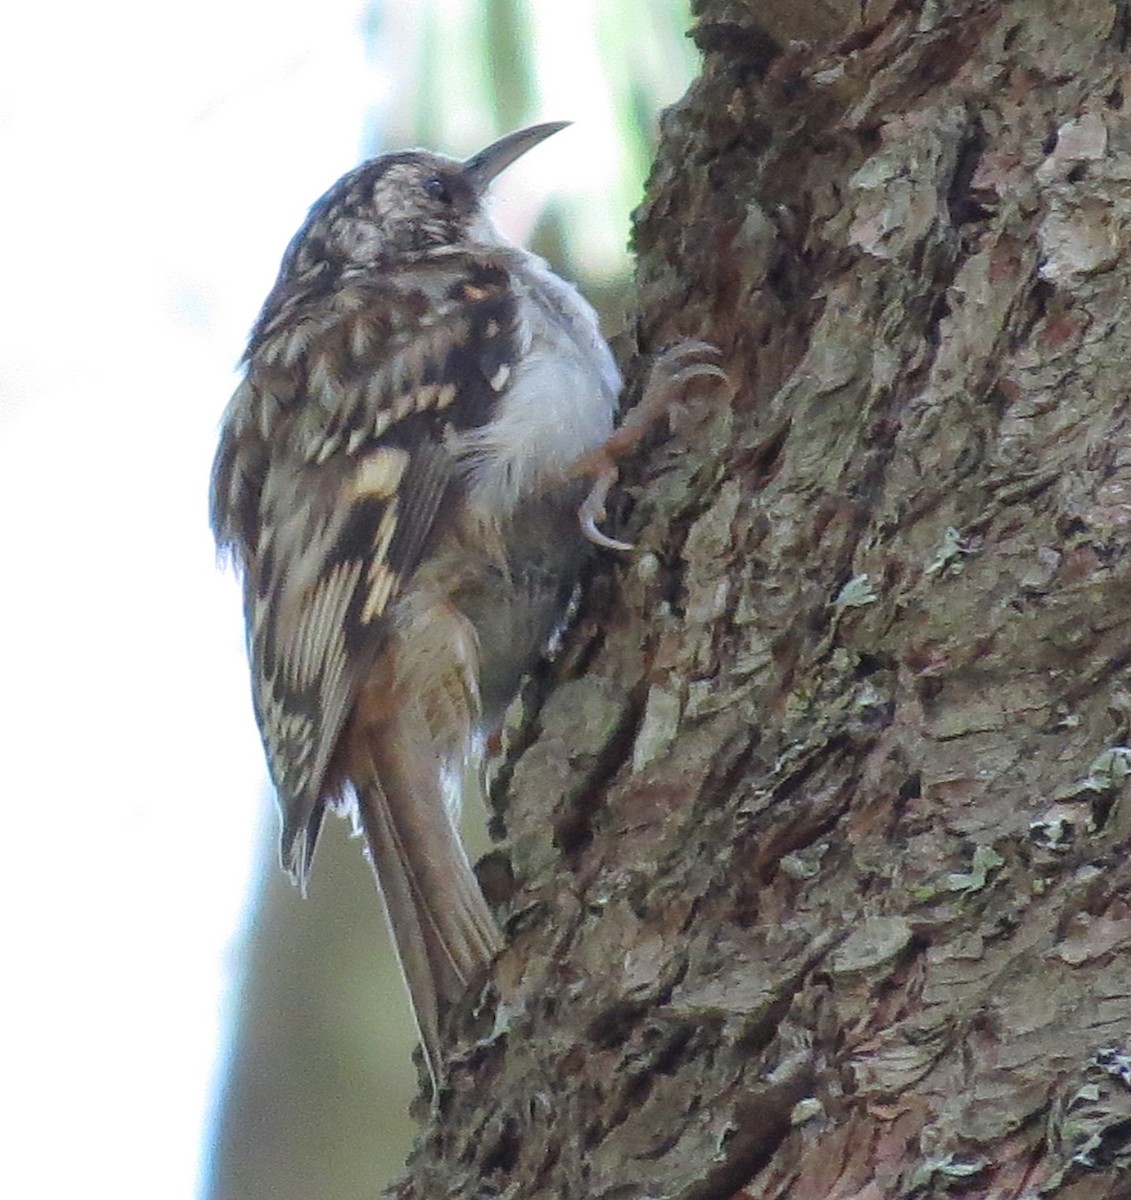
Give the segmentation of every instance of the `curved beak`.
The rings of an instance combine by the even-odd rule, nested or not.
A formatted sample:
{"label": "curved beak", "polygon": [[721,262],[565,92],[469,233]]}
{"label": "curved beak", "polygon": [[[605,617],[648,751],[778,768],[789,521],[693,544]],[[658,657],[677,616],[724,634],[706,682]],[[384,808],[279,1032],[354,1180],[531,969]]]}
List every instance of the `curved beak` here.
{"label": "curved beak", "polygon": [[567,127],[571,122],[561,121],[536,125],[507,134],[465,161],[463,166],[476,192],[482,194],[494,178],[529,150],[553,134]]}

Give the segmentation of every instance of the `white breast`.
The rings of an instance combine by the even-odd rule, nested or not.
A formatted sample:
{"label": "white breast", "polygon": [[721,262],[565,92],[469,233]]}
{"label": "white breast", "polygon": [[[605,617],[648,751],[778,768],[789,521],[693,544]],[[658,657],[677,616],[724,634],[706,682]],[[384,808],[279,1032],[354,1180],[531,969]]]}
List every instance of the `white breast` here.
{"label": "white breast", "polygon": [[518,363],[502,385],[497,413],[489,425],[468,435],[461,452],[466,453],[472,502],[493,512],[508,511],[526,494],[562,482],[579,459],[605,442],[612,432],[621,379],[608,346],[600,332],[596,314],[576,289],[551,272],[539,258],[516,249],[512,270],[518,297],[521,352]]}

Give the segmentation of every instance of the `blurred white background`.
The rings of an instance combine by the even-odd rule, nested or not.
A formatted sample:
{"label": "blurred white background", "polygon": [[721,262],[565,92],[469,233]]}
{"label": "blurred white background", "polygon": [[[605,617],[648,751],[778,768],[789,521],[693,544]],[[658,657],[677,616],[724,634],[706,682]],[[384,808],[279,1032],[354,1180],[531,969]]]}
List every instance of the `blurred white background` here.
{"label": "blurred white background", "polygon": [[378,90],[358,33],[359,3],[329,0],[313,27],[300,4],[203,2],[184,12],[131,0],[102,5],[24,6],[9,16],[0,57],[0,125],[6,269],[0,304],[0,491],[4,547],[2,732],[6,770],[7,862],[1,878],[7,959],[5,1174],[12,1196],[190,1197],[195,1192],[202,1131],[222,1051],[222,1019],[237,967],[232,958],[261,822],[269,819],[262,761],[250,711],[236,583],[218,572],[207,524],[207,481],[217,426],[243,340],[285,245],[311,200],[359,155],[363,120]]}
{"label": "blurred white background", "polygon": [[[248,698],[237,582],[217,569],[207,522],[207,483],[217,428],[247,331],[270,285],[283,249],[314,198],[372,147],[384,110],[406,86],[396,17],[378,31],[363,0],[329,0],[317,6],[265,0],[205,0],[183,9],[128,0],[90,6],[20,6],[8,16],[0,54],[0,150],[5,268],[0,303],[0,508],[3,514],[3,662],[0,719],[5,771],[6,863],[0,876],[7,947],[4,1189],[13,1196],[191,1197],[198,1187],[202,1138],[223,1060],[245,903],[259,862],[273,862],[275,820]],[[512,236],[522,237],[546,195],[618,194],[617,136],[591,28],[597,0],[576,6],[541,5],[539,119],[569,118],[579,123],[508,175],[495,215]],[[622,266],[629,211],[619,198],[620,222],[599,224],[581,247],[608,272]],[[494,136],[487,114],[456,103],[450,153],[469,153]],[[443,7],[467,20],[475,5],[455,0]]]}

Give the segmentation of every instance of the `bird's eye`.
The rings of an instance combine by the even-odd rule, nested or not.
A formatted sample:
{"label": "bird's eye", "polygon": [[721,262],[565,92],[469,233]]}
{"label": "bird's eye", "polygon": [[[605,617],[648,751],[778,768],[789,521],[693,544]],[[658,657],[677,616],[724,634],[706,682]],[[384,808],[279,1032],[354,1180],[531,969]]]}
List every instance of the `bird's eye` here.
{"label": "bird's eye", "polygon": [[440,176],[434,176],[425,179],[423,185],[424,192],[432,199],[448,205],[453,201],[446,182]]}

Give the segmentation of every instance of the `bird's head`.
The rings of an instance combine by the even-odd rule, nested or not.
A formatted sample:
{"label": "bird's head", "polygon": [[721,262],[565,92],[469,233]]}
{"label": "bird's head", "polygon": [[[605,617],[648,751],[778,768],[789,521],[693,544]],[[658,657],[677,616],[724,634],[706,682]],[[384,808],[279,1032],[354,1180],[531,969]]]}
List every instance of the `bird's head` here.
{"label": "bird's head", "polygon": [[280,278],[300,276],[330,266],[341,272],[419,257],[442,247],[479,242],[495,236],[483,211],[483,201],[491,181],[520,156],[569,123],[557,122],[536,125],[507,135],[463,162],[419,149],[375,157],[342,177],[312,208],[307,220],[292,241],[284,258]]}

